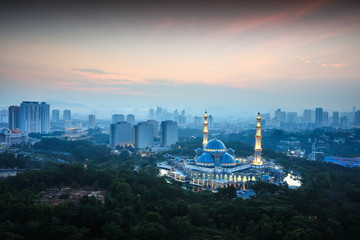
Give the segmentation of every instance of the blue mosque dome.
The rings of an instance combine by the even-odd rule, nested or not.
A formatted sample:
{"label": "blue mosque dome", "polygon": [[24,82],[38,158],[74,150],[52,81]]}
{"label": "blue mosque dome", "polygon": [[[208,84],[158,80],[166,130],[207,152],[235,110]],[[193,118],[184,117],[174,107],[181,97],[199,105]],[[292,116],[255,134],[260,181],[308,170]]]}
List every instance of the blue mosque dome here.
{"label": "blue mosque dome", "polygon": [[174,161],[180,161],[180,159],[179,158],[175,158]]}
{"label": "blue mosque dome", "polygon": [[202,150],[201,148],[198,148],[194,151],[199,152],[203,151]]}
{"label": "blue mosque dome", "polygon": [[198,164],[208,166],[213,166],[214,164],[214,160],[213,156],[209,153],[205,153],[207,152],[201,154],[197,161]]}
{"label": "blue mosque dome", "polygon": [[233,165],[235,164],[235,160],[233,156],[232,156],[228,153],[224,153],[221,157],[220,161],[222,165]]}
{"label": "blue mosque dome", "polygon": [[214,139],[210,141],[205,145],[204,150],[213,151],[220,150],[221,152],[225,150],[226,150],[226,148],[223,142],[217,139]]}
{"label": "blue mosque dome", "polygon": [[264,180],[270,180],[270,176],[268,175],[263,175],[262,178]]}

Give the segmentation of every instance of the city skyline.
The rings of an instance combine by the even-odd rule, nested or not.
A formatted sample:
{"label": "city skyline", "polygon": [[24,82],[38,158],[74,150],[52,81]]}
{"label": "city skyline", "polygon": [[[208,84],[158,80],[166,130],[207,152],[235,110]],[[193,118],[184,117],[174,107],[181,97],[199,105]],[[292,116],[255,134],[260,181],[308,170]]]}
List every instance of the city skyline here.
{"label": "city skyline", "polygon": [[83,114],[97,114],[101,109],[101,115],[109,115],[121,107],[130,113],[130,109],[146,109],[160,106],[170,109],[186,109],[190,112],[202,112],[207,110],[217,114],[240,115],[262,112],[272,112],[277,108],[298,112],[319,107],[329,111],[350,111],[354,104],[358,109],[360,82],[360,47],[360,23],[359,4],[354,1],[304,1],[298,3],[255,1],[251,3],[243,1],[209,1],[205,4],[175,1],[158,4],[142,3],[138,6],[117,4],[111,0],[103,4],[89,3],[85,5],[57,1],[50,3],[40,2],[30,5],[5,5],[0,11],[0,28],[4,34],[0,35],[0,78],[1,86],[0,107],[4,108],[25,101],[45,101],[58,108],[54,102],[65,102],[63,109],[73,109],[70,104],[68,108],[65,103],[75,103]]}

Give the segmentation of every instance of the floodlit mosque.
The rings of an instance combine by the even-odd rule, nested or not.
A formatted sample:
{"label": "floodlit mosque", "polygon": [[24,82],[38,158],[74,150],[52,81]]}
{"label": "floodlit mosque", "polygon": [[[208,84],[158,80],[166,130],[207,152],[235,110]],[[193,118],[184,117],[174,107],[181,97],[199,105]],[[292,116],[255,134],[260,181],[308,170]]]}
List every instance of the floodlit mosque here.
{"label": "floodlit mosque", "polygon": [[158,164],[161,173],[176,181],[190,184],[198,190],[214,190],[225,187],[232,186],[238,189],[246,189],[250,187],[252,183],[259,180],[275,183],[282,183],[282,173],[280,167],[271,162],[266,160],[261,157],[261,137],[261,116],[258,112],[255,139],[255,155],[247,158],[236,158],[234,149],[229,148],[227,149],[223,142],[217,139],[208,140],[208,131],[207,112],[205,112],[204,118],[203,143],[203,147],[195,150],[195,157],[192,159],[186,159],[176,158],[171,160],[170,164],[162,163]]}

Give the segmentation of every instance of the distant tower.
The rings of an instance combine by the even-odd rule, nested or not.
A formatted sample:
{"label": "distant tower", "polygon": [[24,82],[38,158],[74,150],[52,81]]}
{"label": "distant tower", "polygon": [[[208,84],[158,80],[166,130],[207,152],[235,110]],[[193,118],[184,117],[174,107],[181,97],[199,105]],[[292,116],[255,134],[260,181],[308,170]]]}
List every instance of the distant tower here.
{"label": "distant tower", "polygon": [[208,141],[208,125],[207,118],[208,120],[207,111],[205,111],[204,117],[204,121],[203,126],[204,124],[203,137],[203,146],[204,148],[207,143]]}
{"label": "distant tower", "polygon": [[9,129],[12,130],[16,129],[20,129],[20,107],[18,106],[10,106],[8,109],[8,117]]}
{"label": "distant tower", "polygon": [[95,128],[95,115],[91,114],[89,116],[89,124],[88,128]]}
{"label": "distant tower", "polygon": [[255,146],[254,151],[255,149],[255,155],[254,160],[252,164],[257,166],[260,167],[264,164],[263,163],[261,159],[261,154],[262,150],[261,145],[261,141],[262,137],[261,132],[261,118],[260,113],[259,111],[257,118],[256,132],[255,139]]}

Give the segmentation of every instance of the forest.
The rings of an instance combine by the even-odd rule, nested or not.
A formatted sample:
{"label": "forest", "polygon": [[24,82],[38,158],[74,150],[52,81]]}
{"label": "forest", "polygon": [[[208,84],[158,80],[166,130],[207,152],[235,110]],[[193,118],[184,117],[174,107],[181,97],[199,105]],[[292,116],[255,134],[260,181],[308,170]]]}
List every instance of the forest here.
{"label": "forest", "polygon": [[[78,159],[90,158],[88,167],[84,168],[80,161],[69,164],[52,164],[37,171],[29,170],[16,176],[0,180],[0,239],[157,239],[282,239],[286,240],[309,239],[358,239],[360,232],[360,168],[347,168],[328,163],[291,158],[268,150],[264,150],[265,157],[275,158],[282,166],[301,172],[303,185],[294,191],[286,186],[277,186],[261,182],[255,183],[254,188],[257,194],[254,198],[246,200],[235,198],[235,188],[220,189],[218,193],[206,192],[195,193],[184,189],[178,184],[168,184],[165,178],[157,176],[158,172],[154,165],[159,156],[144,158],[122,154],[117,156],[108,154],[107,150],[95,147],[90,143],[76,143],[74,147],[65,143],[56,150],[76,153],[75,148],[85,147],[85,154]],[[78,203],[65,201],[55,206],[40,203],[37,196],[39,192],[49,188],[62,186],[83,187],[89,186],[107,192],[103,202],[85,194]],[[226,143],[227,147],[233,147],[238,155],[245,155],[251,150],[251,146]],[[182,144],[182,148],[187,154],[197,143],[197,139]],[[0,157],[0,161],[8,163],[4,159],[10,158],[15,162],[17,157],[9,153],[2,153]],[[35,148],[50,146],[40,142]],[[175,151],[180,154],[180,150]]]}

